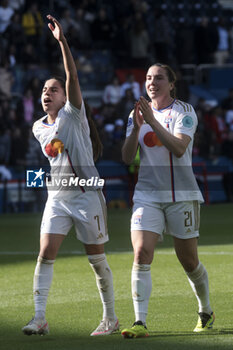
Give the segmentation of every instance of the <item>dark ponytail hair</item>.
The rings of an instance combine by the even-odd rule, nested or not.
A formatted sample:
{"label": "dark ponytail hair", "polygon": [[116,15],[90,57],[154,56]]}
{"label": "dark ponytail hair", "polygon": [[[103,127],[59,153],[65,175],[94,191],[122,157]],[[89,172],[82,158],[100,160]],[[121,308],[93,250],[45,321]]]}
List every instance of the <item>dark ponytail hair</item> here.
{"label": "dark ponytail hair", "polygon": [[98,158],[102,155],[103,147],[102,143],[99,136],[96,126],[93,119],[92,118],[92,112],[90,107],[88,103],[84,100],[85,110],[86,108],[86,114],[90,130],[90,137],[92,142],[93,156],[94,161],[96,162]]}
{"label": "dark ponytail hair", "polygon": [[[92,144],[93,154],[93,158],[95,162],[96,162],[98,158],[102,155],[103,147],[97,130],[94,122],[92,118],[92,114],[91,109],[87,102],[85,100],[84,102],[86,113],[87,118],[90,130],[90,136]],[[66,94],[65,81],[62,76],[54,76],[48,79],[54,79],[58,81],[63,89],[65,94]],[[48,80],[47,78],[46,82]]]}
{"label": "dark ponytail hair", "polygon": [[53,76],[48,79],[47,78],[45,82],[49,80],[53,79],[57,80],[60,84],[63,90],[64,90],[65,96],[66,94],[66,85],[65,87],[66,82],[64,78],[61,76],[55,76],[57,75]]}

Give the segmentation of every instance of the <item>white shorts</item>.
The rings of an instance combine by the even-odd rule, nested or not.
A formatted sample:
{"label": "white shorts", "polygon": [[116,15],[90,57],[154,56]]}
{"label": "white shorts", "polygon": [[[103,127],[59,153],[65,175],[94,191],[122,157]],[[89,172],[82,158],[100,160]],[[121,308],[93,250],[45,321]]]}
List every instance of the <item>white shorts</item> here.
{"label": "white shorts", "polygon": [[45,206],[41,224],[41,234],[49,233],[50,234],[60,234],[67,235],[73,225],[74,225],[77,238],[84,244],[102,244],[108,241],[107,220],[107,214],[105,200],[101,190],[95,191],[87,191],[79,195],[68,200],[48,199]]}
{"label": "white shorts", "polygon": [[143,203],[135,202],[133,208],[133,212],[131,220],[131,231],[138,230],[144,230],[154,232],[162,236],[164,232],[178,238],[187,239],[199,236],[200,212],[200,205],[198,201],[184,201],[186,202],[166,203]]}

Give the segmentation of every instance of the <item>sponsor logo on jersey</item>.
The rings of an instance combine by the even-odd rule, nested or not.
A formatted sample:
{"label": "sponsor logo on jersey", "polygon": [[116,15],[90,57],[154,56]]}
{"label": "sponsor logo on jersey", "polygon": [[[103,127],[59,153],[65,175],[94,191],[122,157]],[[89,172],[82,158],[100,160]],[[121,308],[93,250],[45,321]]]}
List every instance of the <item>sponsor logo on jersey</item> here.
{"label": "sponsor logo on jersey", "polygon": [[146,146],[152,148],[150,147],[159,146],[159,147],[163,146],[163,145],[155,133],[156,132],[150,131],[145,134],[143,139],[144,143]]}
{"label": "sponsor logo on jersey", "polygon": [[192,127],[194,123],[192,117],[188,115],[187,115],[183,117],[182,122],[183,126],[189,128],[191,128]]}
{"label": "sponsor logo on jersey", "polygon": [[55,158],[58,154],[62,153],[64,149],[64,145],[62,141],[57,138],[54,138],[51,142],[47,144],[45,148],[45,152],[46,152],[48,156]]}

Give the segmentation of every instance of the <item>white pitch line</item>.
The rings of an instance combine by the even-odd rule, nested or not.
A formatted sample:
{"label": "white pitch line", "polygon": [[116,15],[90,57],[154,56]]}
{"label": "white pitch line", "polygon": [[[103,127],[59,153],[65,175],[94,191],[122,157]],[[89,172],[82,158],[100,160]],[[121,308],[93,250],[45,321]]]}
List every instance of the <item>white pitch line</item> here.
{"label": "white pitch line", "polygon": [[[0,251],[0,256],[6,256],[25,255],[38,255],[38,252],[28,251]],[[232,256],[233,254],[233,252],[222,251],[216,252],[199,251],[199,255],[219,255],[219,256],[223,255],[227,255]],[[62,251],[57,255],[85,255],[85,252],[81,251]],[[106,251],[107,254],[125,254],[123,253],[133,254],[133,252],[131,251]],[[166,251],[156,251],[155,255],[156,254],[161,255],[175,255],[175,252],[171,251],[170,252]]]}
{"label": "white pitch line", "polygon": [[[39,252],[33,251],[3,251],[1,252],[0,250],[0,256],[7,255],[13,256],[16,255],[38,255]],[[62,252],[61,252],[57,255],[84,255],[84,252],[82,251],[64,251]]]}
{"label": "white pitch line", "polygon": [[[222,251],[216,252],[198,251],[198,254],[201,255],[233,255],[233,252]],[[161,255],[175,255],[175,252],[173,251],[167,252],[169,251],[161,251],[155,250],[155,256],[156,254]],[[111,251],[107,251],[108,254],[117,254],[130,253],[134,253],[131,251],[121,251],[117,252]]]}

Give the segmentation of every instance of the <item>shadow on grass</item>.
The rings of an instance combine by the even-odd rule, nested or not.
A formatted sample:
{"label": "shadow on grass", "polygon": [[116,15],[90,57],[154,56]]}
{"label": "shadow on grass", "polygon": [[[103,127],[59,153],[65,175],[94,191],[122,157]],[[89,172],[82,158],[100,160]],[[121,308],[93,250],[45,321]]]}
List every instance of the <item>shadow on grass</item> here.
{"label": "shadow on grass", "polygon": [[123,339],[119,332],[110,336],[100,337],[90,337],[89,334],[77,334],[71,333],[67,334],[63,334],[56,331],[55,332],[43,337],[37,336],[26,336],[21,333],[19,329],[15,330],[12,326],[5,325],[0,331],[1,340],[0,349],[9,350],[32,350],[79,350],[77,349],[88,350],[92,349],[99,350],[144,350],[148,349],[169,350],[197,350],[204,349],[217,350],[232,349],[232,339],[233,329],[217,329],[207,334],[196,334],[189,332],[150,332],[150,336],[147,338],[135,339]]}
{"label": "shadow on grass", "polygon": [[216,328],[212,330],[210,330],[207,332],[200,333],[186,332],[173,332],[158,332],[154,331],[150,332],[150,337],[193,337],[209,337],[221,335],[229,335],[233,334],[233,328],[226,328],[220,329]]}

